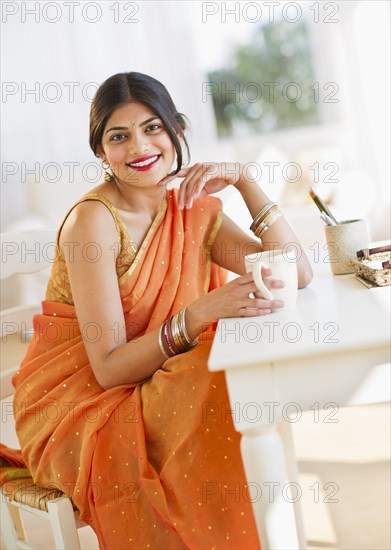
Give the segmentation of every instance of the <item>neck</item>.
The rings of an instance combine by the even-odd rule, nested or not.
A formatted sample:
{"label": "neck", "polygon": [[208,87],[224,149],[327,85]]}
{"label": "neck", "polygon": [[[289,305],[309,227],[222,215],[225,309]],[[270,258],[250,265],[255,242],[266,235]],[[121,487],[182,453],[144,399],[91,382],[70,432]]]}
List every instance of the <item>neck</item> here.
{"label": "neck", "polygon": [[161,206],[163,201],[166,196],[166,188],[157,186],[146,187],[142,188],[128,185],[116,181],[114,184],[118,192],[120,199],[120,208],[127,211],[148,216],[153,220]]}

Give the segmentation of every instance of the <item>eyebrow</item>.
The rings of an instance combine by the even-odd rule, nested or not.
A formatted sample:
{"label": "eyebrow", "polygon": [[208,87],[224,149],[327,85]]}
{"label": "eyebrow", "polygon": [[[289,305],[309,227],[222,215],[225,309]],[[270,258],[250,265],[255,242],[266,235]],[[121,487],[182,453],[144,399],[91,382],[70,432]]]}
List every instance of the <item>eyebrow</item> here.
{"label": "eyebrow", "polygon": [[[116,130],[116,131],[121,130],[128,130],[128,127],[120,127],[116,126],[118,127],[112,127],[106,130],[105,133]],[[158,119],[161,117],[155,116],[152,117],[146,120],[139,125],[141,127],[156,119]]]}

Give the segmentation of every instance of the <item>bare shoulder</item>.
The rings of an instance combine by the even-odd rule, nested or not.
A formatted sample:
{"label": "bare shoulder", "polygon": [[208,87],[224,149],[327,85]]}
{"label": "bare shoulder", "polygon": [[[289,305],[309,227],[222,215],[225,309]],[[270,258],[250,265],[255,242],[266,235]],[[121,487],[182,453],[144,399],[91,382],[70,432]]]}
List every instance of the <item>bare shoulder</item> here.
{"label": "bare shoulder", "polygon": [[113,216],[105,204],[97,200],[85,200],[74,207],[69,214],[64,223],[62,233],[76,232],[83,233],[93,230],[103,231],[101,230],[110,230],[111,227],[115,232],[115,222]]}
{"label": "bare shoulder", "polygon": [[113,216],[109,209],[102,202],[95,200],[86,200],[76,205],[71,211],[64,222],[59,238],[59,244],[62,249],[65,243],[74,242],[85,245],[89,243],[95,243],[100,244],[105,248],[116,247],[118,250],[119,237]]}

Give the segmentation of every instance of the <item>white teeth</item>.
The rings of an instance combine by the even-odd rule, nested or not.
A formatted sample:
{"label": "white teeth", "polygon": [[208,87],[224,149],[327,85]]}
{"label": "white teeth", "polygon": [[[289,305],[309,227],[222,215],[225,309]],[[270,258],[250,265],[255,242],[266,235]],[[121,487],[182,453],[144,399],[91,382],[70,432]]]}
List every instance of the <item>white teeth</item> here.
{"label": "white teeth", "polygon": [[154,156],[142,162],[136,163],[129,163],[129,166],[135,167],[139,167],[146,166],[156,161],[158,157],[159,156]]}

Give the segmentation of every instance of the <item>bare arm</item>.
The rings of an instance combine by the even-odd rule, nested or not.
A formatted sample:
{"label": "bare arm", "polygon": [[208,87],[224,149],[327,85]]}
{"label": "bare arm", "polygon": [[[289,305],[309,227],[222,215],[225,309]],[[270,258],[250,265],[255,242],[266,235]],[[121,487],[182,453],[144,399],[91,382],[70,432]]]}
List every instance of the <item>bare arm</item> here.
{"label": "bare arm", "polygon": [[230,217],[223,212],[222,222],[211,249],[211,258],[213,262],[230,271],[243,276],[246,272],[244,259],[246,255],[258,252],[262,252],[262,243],[244,232]]}
{"label": "bare arm", "polygon": [[[293,231],[288,224],[283,218],[278,219],[264,235],[262,241],[252,237],[247,234],[229,217],[223,212],[223,219],[221,225],[211,249],[211,253],[212,261],[221,266],[237,274],[242,275],[246,274],[244,259],[246,255],[263,251],[273,247],[275,250],[280,249],[289,243],[293,243],[301,255],[298,265],[298,284],[299,288],[306,286],[312,280],[312,270],[303,250]],[[250,193],[247,198],[251,208],[251,213],[254,218],[264,204],[268,203],[269,199],[263,199],[264,203],[258,209],[253,207]],[[255,182],[254,184],[260,190],[261,194],[262,192]]]}
{"label": "bare arm", "polygon": [[[166,359],[160,349],[158,337],[160,328],[127,342],[126,338],[125,323],[121,301],[115,264],[115,251],[119,250],[119,240],[112,216],[105,206],[98,202],[83,202],[75,207],[65,222],[60,237],[60,246],[64,253],[75,306],[84,344],[92,369],[99,384],[106,390],[119,385],[138,383],[149,377],[162,366]],[[270,313],[272,307],[279,307],[278,301],[250,298],[250,294],[257,290],[251,273],[241,276],[197,299],[189,305],[186,314],[186,327],[191,340],[195,339],[209,324],[221,318],[264,315]],[[97,250],[99,258],[96,262],[90,259],[96,256]],[[90,245],[94,252],[89,255],[88,250]]]}
{"label": "bare arm", "polygon": [[[281,217],[262,235],[262,241],[251,239],[231,220],[225,215],[211,253],[215,262],[233,272],[244,273],[244,256],[253,252],[270,249],[275,250],[281,249],[290,244],[297,250],[298,288],[308,285],[312,278],[312,268],[295,234],[285,219]],[[182,208],[186,205],[191,208],[193,201],[202,194],[213,194],[230,185],[234,185],[241,195],[245,202],[253,219],[270,200],[259,186],[254,178],[244,173],[244,165],[237,163],[197,163],[191,167],[182,170],[175,176],[170,176],[161,181],[166,183],[176,177],[184,178],[181,184],[178,197],[179,207]]]}
{"label": "bare arm", "polygon": [[[66,220],[60,235],[60,245],[65,257],[76,311],[87,354],[98,383],[105,389],[118,385],[139,382],[151,376],[165,361],[158,343],[158,329],[126,343],[125,322],[121,302],[115,263],[115,250],[119,251],[119,240],[112,216],[105,206],[99,202],[89,201],[77,205]],[[97,261],[90,261],[97,254],[101,254]]]}
{"label": "bare arm", "polygon": [[[313,273],[310,263],[294,232],[282,215],[262,236],[262,250],[275,249],[283,249],[285,245],[293,244],[298,252],[298,259],[297,263],[298,275],[298,287],[302,288],[309,284],[312,279]],[[258,213],[270,200],[257,183],[256,181],[242,177],[235,186],[244,200],[253,218],[253,220]]]}

